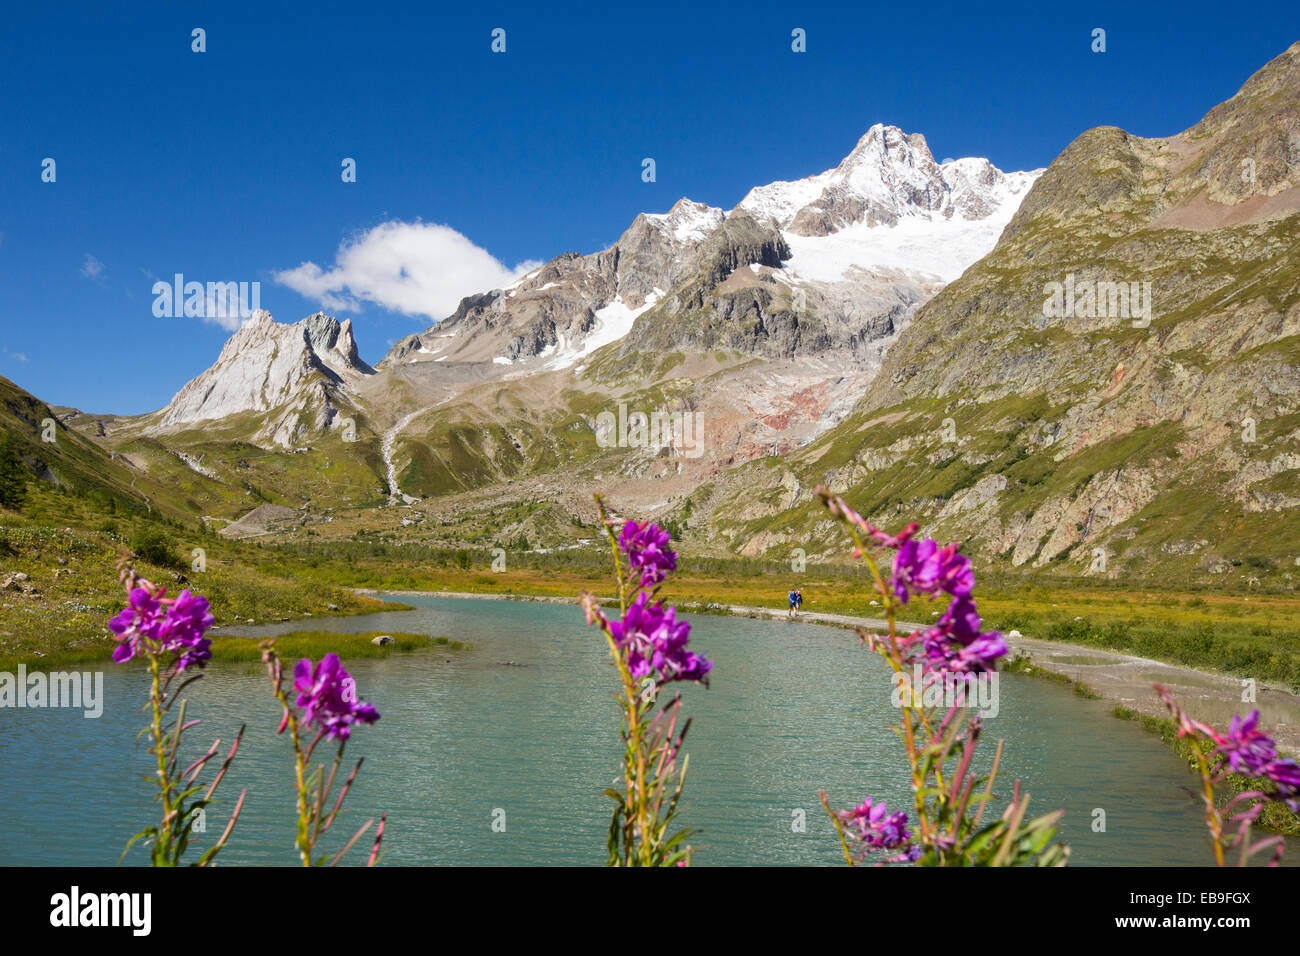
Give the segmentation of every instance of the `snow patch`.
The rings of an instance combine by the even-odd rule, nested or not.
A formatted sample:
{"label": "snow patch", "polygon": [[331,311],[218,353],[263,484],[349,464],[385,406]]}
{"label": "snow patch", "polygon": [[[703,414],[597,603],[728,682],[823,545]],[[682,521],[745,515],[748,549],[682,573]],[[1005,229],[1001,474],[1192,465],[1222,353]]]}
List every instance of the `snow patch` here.
{"label": "snow patch", "polygon": [[645,218],[658,229],[678,242],[701,242],[723,222],[725,215],[721,209],[682,199],[667,214],[645,214]]}
{"label": "snow patch", "polygon": [[535,276],[541,271],[542,267],[539,267],[521,276],[505,287],[506,291],[517,289],[522,283]]}
{"label": "snow patch", "polygon": [[630,331],[636,318],[654,306],[666,293],[655,287],[640,307],[633,309],[623,303],[621,296],[616,296],[613,301],[595,312],[596,325],[586,337],[580,349],[572,349],[562,337],[556,348],[556,356],[545,367],[553,369],[567,368],[598,349],[617,341]]}
{"label": "snow patch", "polygon": [[1012,174],[992,192],[997,206],[985,219],[906,217],[893,226],[853,224],[827,236],[808,237],[783,233],[793,256],[783,264],[791,276],[815,281],[836,282],[848,280],[853,269],[896,269],[948,283],[959,277],[968,267],[991,252],[1039,172]]}

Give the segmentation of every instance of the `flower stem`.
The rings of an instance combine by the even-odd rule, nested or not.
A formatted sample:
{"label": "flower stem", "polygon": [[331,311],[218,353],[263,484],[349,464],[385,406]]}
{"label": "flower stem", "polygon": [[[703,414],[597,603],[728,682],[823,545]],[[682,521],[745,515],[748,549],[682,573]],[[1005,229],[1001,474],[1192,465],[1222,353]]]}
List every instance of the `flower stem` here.
{"label": "flower stem", "polygon": [[1225,862],[1222,843],[1222,821],[1215,804],[1213,784],[1210,773],[1198,741],[1194,746],[1199,771],[1202,777],[1203,789],[1203,799],[1205,803],[1207,824],[1211,835],[1216,862],[1219,867],[1225,867]]}
{"label": "flower stem", "polygon": [[170,862],[172,839],[172,787],[167,770],[167,749],[162,725],[163,717],[159,658],[151,649],[148,654],[151,677],[150,701],[152,716],[152,733],[157,761],[157,772],[163,815],[154,851],[155,863],[161,862],[165,865]]}

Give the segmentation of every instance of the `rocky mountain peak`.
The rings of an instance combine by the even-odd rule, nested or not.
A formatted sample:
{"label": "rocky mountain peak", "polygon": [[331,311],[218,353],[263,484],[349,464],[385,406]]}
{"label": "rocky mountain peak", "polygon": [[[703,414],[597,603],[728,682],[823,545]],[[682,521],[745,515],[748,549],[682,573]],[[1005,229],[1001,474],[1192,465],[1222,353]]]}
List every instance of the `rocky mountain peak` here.
{"label": "rocky mountain peak", "polygon": [[342,366],[339,370],[345,374],[352,372],[368,374],[374,371],[361,360],[353,334],[351,318],[340,322],[334,317],[318,312],[302,320],[298,325],[302,326],[307,347],[322,361],[331,366]]}
{"label": "rocky mountain peak", "polygon": [[[569,367],[596,349],[625,336],[639,316],[663,302],[702,302],[697,277],[716,285],[740,268],[778,270],[789,283],[804,283],[797,301],[843,300],[855,291],[815,289],[805,283],[854,283],[859,291],[868,272],[869,295],[858,305],[891,317],[884,325],[894,327],[923,295],[932,294],[934,281],[954,276],[992,248],[999,232],[1038,174],[1004,174],[985,159],[966,159],[937,165],[923,135],[876,123],[835,169],[794,183],[778,182],[752,190],[731,212],[683,197],[664,213],[640,213],[612,246],[592,254],[562,253],[505,288],[467,296],[445,321],[396,343],[378,367],[440,365],[443,377],[462,373],[452,369],[473,365],[489,375],[517,375],[523,362],[549,369]],[[799,237],[835,237],[850,226],[890,226],[907,219],[955,229],[898,239],[881,234],[869,240],[854,234],[846,245],[793,248]],[[961,223],[978,225],[957,235]]]}
{"label": "rocky mountain peak", "polygon": [[[1300,510],[1296,422],[1300,409],[1300,308],[1295,277],[1300,274],[1300,45],[1294,45],[1188,131],[1149,139],[1112,127],[1098,127],[1080,134],[1042,174],[993,249],[922,306],[892,345],[854,412],[806,456],[801,482],[827,481],[833,491],[855,495],[875,521],[916,514],[938,536],[965,541],[1017,566],[1126,577],[1234,573],[1224,554],[1277,554],[1256,567],[1291,566],[1275,529],[1293,525]],[[964,437],[949,451],[909,439],[937,419],[936,398]],[[1082,305],[1056,314],[1044,306],[1044,290],[1078,281]],[[960,461],[961,478],[937,493],[930,469]],[[881,466],[902,459],[926,477],[915,482]],[[829,447],[852,449],[828,475],[821,454]],[[988,171],[966,159],[962,173],[973,182],[988,181]],[[872,435],[886,413],[896,430]],[[1110,561],[1108,572],[1092,563],[1099,552]],[[1249,421],[1249,441],[1235,425]],[[735,501],[754,500],[748,488]]]}
{"label": "rocky mountain peak", "polygon": [[853,225],[892,226],[907,218],[929,220],[982,220],[992,215],[1009,200],[1020,201],[1036,173],[1003,173],[985,159],[956,159],[940,165],[934,159],[923,134],[909,134],[894,126],[875,124],[859,140],[852,151],[833,169],[799,181],[774,183],[751,190],[738,206],[761,218],[774,218],[783,229],[797,236],[828,236]]}
{"label": "rocky mountain peak", "polygon": [[296,420],[296,413],[311,407],[318,427],[325,427],[333,420],[338,397],[375,371],[359,358],[350,319],[340,323],[336,318],[318,312],[294,324],[278,324],[265,310],[259,310],[228,340],[215,364],[184,386],[158,416],[158,426],[167,431],[233,415],[277,411],[258,432],[256,437],[287,445],[298,425],[294,424],[286,431],[286,421]]}
{"label": "rocky mountain peak", "polygon": [[644,214],[637,218],[642,219],[673,243],[697,243],[703,240],[722,223],[725,215],[723,210],[683,197],[676,202],[666,214]]}
{"label": "rocky mountain peak", "polygon": [[[925,209],[933,209],[940,205],[947,191],[939,168],[923,135],[919,133],[909,134],[894,126],[875,124],[863,135],[853,149],[832,173],[833,180],[850,187],[865,196],[877,194],[884,198],[898,199],[901,193],[911,203]],[[882,193],[880,186],[886,186],[886,191]]]}

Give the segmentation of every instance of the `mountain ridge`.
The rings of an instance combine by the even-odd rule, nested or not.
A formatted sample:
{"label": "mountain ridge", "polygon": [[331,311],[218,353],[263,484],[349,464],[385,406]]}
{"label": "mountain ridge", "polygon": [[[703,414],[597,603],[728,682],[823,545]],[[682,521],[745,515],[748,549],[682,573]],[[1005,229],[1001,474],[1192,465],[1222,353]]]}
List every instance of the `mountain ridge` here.
{"label": "mountain ridge", "polygon": [[[883,358],[881,369],[845,421],[790,457],[782,470],[791,494],[782,507],[762,507],[753,498],[770,475],[740,475],[705,514],[732,516],[718,525],[731,547],[750,554],[810,538],[820,521],[810,487],[824,481],[882,524],[920,517],[928,531],[960,540],[1012,566],[1141,581],[1172,569],[1191,575],[1291,575],[1288,556],[1300,538],[1300,217],[1289,211],[1300,194],[1300,154],[1287,151],[1300,137],[1300,43],[1258,70],[1239,93],[1182,134],[1148,140],[1110,126],[1085,131],[1048,167],[1012,218],[995,249],[918,310],[913,322]],[[1148,287],[1154,307],[1148,317],[1116,311],[1116,287],[1131,280]],[[1088,290],[1063,317],[1049,309],[1051,288],[1067,284]]]}
{"label": "mountain ridge", "polygon": [[[388,501],[410,501],[459,482],[427,452],[431,431],[455,426],[443,416],[481,417],[467,403],[485,387],[533,376],[585,393],[617,393],[629,365],[644,365],[644,349],[674,355],[721,349],[731,357],[711,365],[730,382],[717,418],[728,422],[707,467],[803,442],[835,421],[851,390],[863,385],[912,311],[942,286],[942,279],[903,260],[872,264],[887,238],[864,244],[860,234],[892,230],[879,214],[842,228],[856,230],[834,259],[822,254],[839,226],[808,240],[754,215],[743,201],[729,212],[682,197],[665,213],[640,213],[612,246],[591,254],[561,253],[504,288],[467,295],[447,319],[397,342],[373,368],[360,361],[351,322],[318,313],[286,326],[259,312],[229,338],[215,364],[184,386],[167,406],[150,415],[97,420],[122,443],[145,439],[193,445],[201,430],[296,454],[345,427],[367,450]],[[848,171],[836,187],[866,190],[878,205],[892,188],[901,190],[887,205],[897,214],[924,198],[916,219],[934,220],[941,231],[976,222],[983,231],[975,243],[949,240],[962,266],[993,245],[1001,221],[1021,199],[1014,188],[960,211],[941,175],[946,168],[988,187],[1032,182],[1037,173],[1004,175],[982,159],[935,164],[922,137],[878,124],[865,134],[837,170]],[[812,278],[791,267],[790,239],[805,242],[798,260],[825,268]],[[468,466],[472,484],[502,477],[495,467]],[[916,166],[934,180],[935,202],[912,182]],[[919,240],[921,255],[931,255],[940,242],[938,234]],[[547,414],[564,418],[574,411],[563,398]],[[774,413],[745,421],[754,402]],[[775,384],[799,397],[794,405],[771,391]],[[660,363],[652,376],[671,376],[674,362]],[[698,406],[704,395],[678,396]],[[204,454],[190,447],[183,461]],[[834,362],[807,360],[839,354]]]}
{"label": "mountain ridge", "polygon": [[[882,526],[918,518],[930,533],[964,541],[979,558],[1015,569],[1090,576],[1233,575],[1239,566],[1284,580],[1283,550],[1300,540],[1300,359],[1299,218],[1290,212],[1300,166],[1290,138],[1300,133],[1297,44],[1187,131],[1155,140],[1105,126],[1082,132],[1045,170],[1005,174],[979,159],[936,163],[923,137],[878,124],[837,167],[800,181],[755,187],[730,212],[682,198],[665,213],[642,213],[607,250],[559,255],[505,288],[468,295],[450,318],[397,344],[372,373],[349,379],[335,401],[355,401],[357,440],[348,446],[299,422],[298,445],[261,463],[231,452],[262,426],[257,416],[232,431],[235,443],[201,445],[217,481],[233,489],[254,481],[267,501],[301,507],[310,528],[478,546],[507,534],[550,546],[580,540],[592,488],[623,510],[672,522],[699,553],[762,555],[795,547],[829,557],[830,529],[812,491],[824,482]],[[700,417],[704,450],[696,456],[671,435],[632,448],[597,443],[596,422],[613,408],[620,416],[653,410]],[[349,462],[347,506],[312,500],[294,468],[337,468]],[[1069,286],[1069,314],[1052,312],[1050,289]],[[128,444],[167,437],[116,431]]]}

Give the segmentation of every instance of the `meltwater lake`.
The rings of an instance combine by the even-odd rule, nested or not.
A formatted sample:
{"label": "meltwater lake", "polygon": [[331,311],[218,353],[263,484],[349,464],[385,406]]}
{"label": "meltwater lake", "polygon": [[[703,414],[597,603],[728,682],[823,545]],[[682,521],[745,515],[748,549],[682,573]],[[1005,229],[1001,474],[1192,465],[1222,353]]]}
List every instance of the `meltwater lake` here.
{"label": "meltwater lake", "polygon": [[[510,601],[402,596],[416,610],[220,631],[260,637],[309,628],[342,631],[400,631],[450,636],[471,646],[455,652],[442,647],[375,660],[346,661],[362,696],[381,710],[379,723],[356,730],[347,752],[366,761],[328,845],[338,848],[361,822],[386,810],[385,865],[602,865],[611,801],[600,792],[619,774],[617,680],[603,640],[576,606]],[[692,646],[715,661],[711,688],[682,685],[690,762],[681,822],[696,829],[694,865],[835,865],[842,862],[837,840],[816,796],[824,788],[839,809],[872,795],[908,809],[901,745],[894,733],[887,669],[847,631],[819,625],[715,616],[691,616]],[[1066,809],[1060,836],[1071,845],[1073,865],[1209,865],[1211,860],[1190,772],[1156,737],[1109,715],[1109,706],[1032,677],[1002,675],[998,716],[988,720],[980,751],[988,761],[999,737],[1006,741],[998,792],[1006,794],[1017,776],[1032,795],[1030,814]],[[70,710],[0,710],[0,865],[113,865],[131,836],[155,819],[149,757],[137,739],[148,682],[142,666],[109,664],[80,667],[105,669],[105,710],[98,720]],[[188,693],[190,714],[205,722],[186,737],[192,758],[216,735],[228,742],[241,721],[249,723],[244,745],[223,784],[200,846],[215,838],[241,788],[248,799],[231,844],[218,859],[223,865],[295,865],[292,766],[287,742],[273,734],[280,716],[261,665],[218,663]],[[146,864],[148,854],[135,847],[123,864]],[[365,862],[368,840],[350,853],[351,863]],[[1092,828],[1096,809],[1105,812],[1105,832]],[[504,811],[505,833],[491,826]]]}

